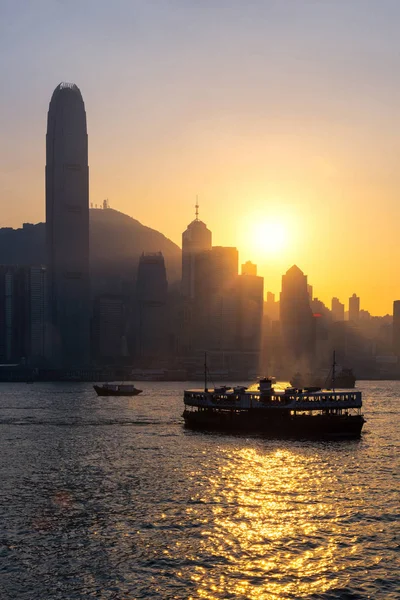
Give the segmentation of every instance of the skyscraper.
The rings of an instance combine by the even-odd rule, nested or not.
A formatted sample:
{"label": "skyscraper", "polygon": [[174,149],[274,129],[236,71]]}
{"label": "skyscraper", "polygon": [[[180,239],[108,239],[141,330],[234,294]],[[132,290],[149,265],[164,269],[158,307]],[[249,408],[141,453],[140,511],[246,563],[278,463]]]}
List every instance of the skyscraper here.
{"label": "skyscraper", "polygon": [[137,305],[137,353],[140,358],[149,360],[165,358],[167,354],[168,331],[167,316],[167,304],[168,284],[164,258],[161,252],[155,253],[143,253],[139,261],[136,287]]}
{"label": "skyscraper", "polygon": [[210,250],[197,254],[195,262],[194,293],[194,342],[197,348],[203,350],[213,350],[219,352],[224,352],[236,348],[237,334],[237,304],[238,252],[237,248],[216,246]]}
{"label": "skyscraper", "polygon": [[257,276],[257,265],[253,263],[250,261],[246,261],[246,263],[242,264],[242,275]]}
{"label": "skyscraper", "polygon": [[264,294],[264,279],[254,274],[242,274],[237,277],[238,296],[237,335],[237,339],[238,349],[244,352],[253,353],[248,362],[256,371],[259,367],[261,347]]}
{"label": "skyscraper", "polygon": [[354,293],[350,299],[349,297],[349,321],[353,322],[357,322],[359,320],[360,308],[360,298]]}
{"label": "skyscraper", "polygon": [[63,367],[85,365],[89,360],[90,336],[89,238],[89,186],[88,163],[88,142],[85,107],[80,90],[75,84],[61,83],[54,91],[49,105],[46,144],[46,236],[49,273],[49,297],[51,356],[53,364]]}
{"label": "skyscraper", "polygon": [[196,204],[196,219],[190,223],[182,235],[182,294],[184,298],[194,298],[195,266],[196,257],[199,253],[207,250],[211,250],[212,240],[212,232],[207,228],[206,224],[199,220],[198,215],[198,204]]}
{"label": "skyscraper", "polygon": [[25,363],[34,366],[40,366],[45,364],[46,350],[46,326],[48,317],[47,308],[47,279],[46,268],[42,266],[28,266],[24,267],[0,265],[0,358],[1,362]]}
{"label": "skyscraper", "polygon": [[400,358],[400,300],[393,301],[393,352],[396,356]]}
{"label": "skyscraper", "polygon": [[180,345],[182,354],[186,355],[192,351],[196,334],[195,329],[195,324],[197,317],[194,313],[194,304],[196,279],[197,257],[202,253],[211,250],[212,242],[212,233],[207,227],[205,223],[199,220],[198,211],[198,202],[196,206],[195,220],[192,221],[182,235],[182,272],[181,291],[183,300],[181,310],[181,320]]}
{"label": "skyscraper", "polygon": [[315,322],[310,305],[310,297],[307,282],[307,276],[294,264],[282,278],[282,288],[280,300],[280,315],[283,338],[287,358],[298,366],[304,363],[312,364],[315,350]]}
{"label": "skyscraper", "polygon": [[344,321],[344,310],[345,308],[343,303],[341,303],[337,297],[333,297],[331,303],[331,309],[333,321]]}
{"label": "skyscraper", "polygon": [[123,359],[127,356],[127,340],[128,310],[128,298],[122,295],[116,294],[103,294],[96,297],[94,302],[93,319],[93,345],[92,356],[95,356],[98,363],[121,363]]}

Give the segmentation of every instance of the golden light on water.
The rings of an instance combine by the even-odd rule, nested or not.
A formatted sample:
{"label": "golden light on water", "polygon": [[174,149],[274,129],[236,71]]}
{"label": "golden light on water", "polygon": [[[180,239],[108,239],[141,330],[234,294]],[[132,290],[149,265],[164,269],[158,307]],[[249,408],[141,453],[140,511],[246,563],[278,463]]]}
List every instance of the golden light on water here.
{"label": "golden light on water", "polygon": [[329,497],[324,501],[317,501],[317,492],[321,485],[327,490],[333,489],[326,469],[320,468],[317,457],[299,455],[283,449],[269,454],[260,453],[253,449],[243,449],[237,451],[223,450],[225,456],[218,474],[210,479],[207,491],[201,500],[209,506],[211,514],[201,540],[201,550],[210,557],[212,568],[196,566],[192,575],[192,581],[196,582],[196,594],[192,596],[212,600],[225,597],[236,597],[263,600],[281,600],[288,597],[306,598],[313,594],[323,593],[338,584],[338,573],[342,569],[337,559],[341,552],[333,538],[318,530],[325,518],[336,519],[334,500]]}

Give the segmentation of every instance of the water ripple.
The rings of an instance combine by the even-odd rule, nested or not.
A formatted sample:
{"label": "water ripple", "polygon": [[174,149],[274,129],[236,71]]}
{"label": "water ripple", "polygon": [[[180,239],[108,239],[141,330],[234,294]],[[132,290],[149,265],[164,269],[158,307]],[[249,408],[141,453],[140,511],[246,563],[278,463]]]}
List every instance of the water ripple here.
{"label": "water ripple", "polygon": [[145,598],[186,599],[314,600],[373,599],[392,600],[400,598],[399,567],[400,539],[398,431],[400,384],[396,382],[363,383],[368,423],[361,441],[340,443],[267,440],[259,436],[206,435],[185,431],[182,426],[182,387],[177,384],[147,384],[143,397],[116,399],[108,403],[98,399],[89,384],[48,384],[0,386],[0,598],[6,600],[47,600],[92,598],[126,600]]}

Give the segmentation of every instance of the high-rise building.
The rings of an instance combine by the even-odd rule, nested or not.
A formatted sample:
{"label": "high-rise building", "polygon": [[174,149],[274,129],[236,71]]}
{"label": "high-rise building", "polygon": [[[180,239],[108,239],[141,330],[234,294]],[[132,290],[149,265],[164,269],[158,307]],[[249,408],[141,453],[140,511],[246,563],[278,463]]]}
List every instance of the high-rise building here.
{"label": "high-rise building", "polygon": [[332,318],[334,322],[340,321],[344,321],[344,318],[345,308],[344,304],[340,302],[338,298],[334,297],[331,302],[331,308]]}
{"label": "high-rise building", "polygon": [[393,304],[393,352],[396,356],[400,358],[400,300],[396,300]]}
{"label": "high-rise building", "polygon": [[44,365],[47,352],[47,321],[48,317],[47,304],[47,277],[46,268],[42,266],[32,266],[22,267],[5,265],[0,267],[0,362],[10,363],[27,364],[34,366]]}
{"label": "high-rise building", "polygon": [[140,259],[138,269],[136,290],[137,304],[137,314],[136,343],[138,357],[149,360],[165,358],[168,346],[167,301],[168,285],[164,258],[161,252],[155,253],[143,253]]}
{"label": "high-rise building", "polygon": [[330,352],[329,333],[331,328],[332,320],[331,312],[325,304],[315,296],[310,303],[313,314],[315,329],[315,349],[316,361],[313,367],[317,367],[317,361],[321,361],[324,366],[330,363]]}
{"label": "high-rise building", "polygon": [[95,298],[93,316],[93,354],[96,358],[98,362],[110,362],[117,363],[127,356],[128,301],[125,296],[117,294],[103,294]]}
{"label": "high-rise building", "polygon": [[371,319],[371,314],[366,310],[360,309],[359,312],[359,320],[365,322],[370,321]]}
{"label": "high-rise building", "polygon": [[354,293],[350,299],[349,297],[349,321],[354,322],[358,322],[359,318],[360,310],[360,298]]}
{"label": "high-rise building", "polygon": [[248,275],[242,274],[237,277],[238,296],[237,337],[237,349],[245,353],[252,353],[251,357],[249,356],[249,365],[251,364],[254,369],[258,370],[261,348],[262,335],[264,284],[264,278],[254,275]]}
{"label": "high-rise building", "polygon": [[238,298],[237,307],[237,345],[236,350],[240,353],[236,360],[236,368],[238,373],[242,373],[247,376],[253,376],[260,372],[261,360],[263,325],[264,283],[264,279],[256,275],[246,274],[242,274],[237,277]]}
{"label": "high-rise building", "polygon": [[314,315],[314,316],[318,315],[323,317],[327,319],[329,319],[331,315],[330,311],[323,302],[316,297],[314,297],[310,303],[311,308]]}
{"label": "high-rise building", "polygon": [[271,292],[267,292],[267,298],[264,304],[264,315],[271,321],[279,321],[279,301],[275,301],[275,295]]}
{"label": "high-rise building", "polygon": [[192,306],[193,313],[192,318],[192,350],[211,351],[221,352],[235,347],[237,335],[237,287],[236,282],[238,275],[238,252],[236,248],[230,247],[212,247],[211,250],[197,254],[195,262],[194,295]]}
{"label": "high-rise building", "polygon": [[294,264],[282,278],[282,288],[280,300],[280,316],[282,333],[284,348],[286,352],[286,356],[291,367],[295,365],[302,367],[313,361],[315,349],[315,320],[310,305],[310,297],[307,282],[307,276]]}
{"label": "high-rise building", "polygon": [[4,265],[0,267],[0,360],[4,363],[20,363],[22,358],[25,358],[27,351],[27,328],[28,312],[26,306],[27,294],[24,289],[25,288],[19,267]]}
{"label": "high-rise building", "polygon": [[250,261],[246,261],[246,263],[242,264],[242,275],[257,276],[257,265],[253,263]]}
{"label": "high-rise building", "polygon": [[29,360],[32,365],[40,365],[44,363],[48,354],[48,319],[49,315],[48,308],[48,275],[46,267],[42,266],[32,266],[27,268],[29,269],[29,337],[30,341],[29,354]]}
{"label": "high-rise building", "polygon": [[198,211],[198,202],[196,206],[195,220],[190,223],[182,235],[182,273],[181,290],[182,296],[181,319],[181,328],[179,338],[179,344],[182,354],[186,356],[192,353],[195,345],[196,328],[195,324],[196,318],[194,305],[195,293],[196,269],[198,255],[204,252],[211,250],[212,244],[212,233],[207,227],[205,223],[199,220]]}
{"label": "high-rise building", "polygon": [[221,293],[230,288],[234,280],[238,275],[238,250],[234,247],[213,246],[211,250],[197,254],[195,265],[194,291],[196,299],[206,296],[213,293]]}
{"label": "high-rise building", "polygon": [[211,249],[212,243],[212,232],[207,228],[206,224],[199,220],[198,215],[198,204],[196,204],[196,219],[190,223],[182,235],[182,294],[184,298],[194,298],[195,266],[196,256],[200,253]]}
{"label": "high-rise building", "polygon": [[86,365],[90,358],[90,297],[89,274],[89,185],[88,162],[88,142],[85,107],[80,90],[75,84],[61,83],[54,91],[49,105],[46,142],[46,235],[49,276],[49,297],[51,356],[53,364],[61,367]]}

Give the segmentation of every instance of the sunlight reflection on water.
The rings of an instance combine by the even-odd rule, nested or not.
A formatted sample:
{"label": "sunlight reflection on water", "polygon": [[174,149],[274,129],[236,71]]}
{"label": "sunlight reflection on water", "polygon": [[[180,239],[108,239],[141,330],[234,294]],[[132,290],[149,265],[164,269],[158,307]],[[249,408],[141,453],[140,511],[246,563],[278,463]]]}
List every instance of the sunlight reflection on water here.
{"label": "sunlight reflection on water", "polygon": [[400,383],[366,384],[366,427],[361,440],[335,443],[267,440],[257,437],[207,435],[185,431],[181,425],[182,392],[173,384],[149,384],[144,398],[100,402],[89,387],[36,386],[27,397],[25,387],[11,386],[0,394],[0,475],[2,483],[0,514],[2,529],[0,597],[9,600],[51,600],[93,597],[116,600],[163,599],[216,599],[282,600],[306,598],[324,600],[369,598],[387,600],[398,598],[399,533],[397,427]]}
{"label": "sunlight reflection on water", "polygon": [[[320,469],[318,457],[302,456],[286,450],[278,450],[268,455],[251,448],[232,453],[227,451],[218,477],[210,478],[207,494],[201,498],[205,502],[212,502],[213,527],[203,532],[203,543],[209,553],[216,558],[225,558],[227,566],[224,578],[202,578],[200,574],[194,574],[193,579],[198,582],[198,596],[206,598],[215,598],[215,592],[221,587],[230,594],[253,598],[264,598],[266,593],[272,598],[280,598],[290,593],[302,596],[323,592],[337,584],[337,579],[333,574],[339,567],[335,564],[338,551],[338,543],[329,537],[323,544],[315,542],[319,520],[325,518],[336,521],[337,516],[328,498],[323,501],[315,501],[314,488],[329,486],[332,475]],[[228,516],[223,508],[227,506],[233,507]],[[268,593],[263,589],[268,578]]]}

